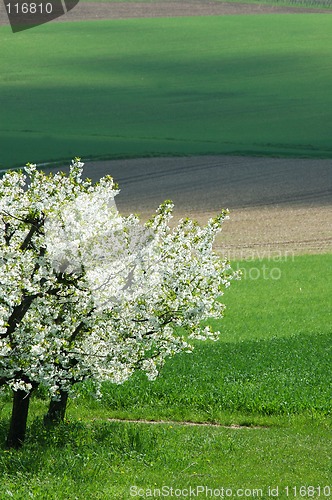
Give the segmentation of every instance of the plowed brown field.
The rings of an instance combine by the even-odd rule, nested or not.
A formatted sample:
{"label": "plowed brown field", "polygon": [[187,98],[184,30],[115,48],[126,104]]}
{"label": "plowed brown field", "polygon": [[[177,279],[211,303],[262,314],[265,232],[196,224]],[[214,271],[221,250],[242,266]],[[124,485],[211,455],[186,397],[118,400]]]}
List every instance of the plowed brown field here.
{"label": "plowed brown field", "polygon": [[225,222],[224,229],[217,243],[219,248],[232,259],[237,258],[258,258],[307,253],[320,253],[332,251],[332,160],[288,159],[222,156],[199,156],[201,157],[163,158],[146,158],[97,162],[87,162],[85,166],[85,174],[95,180],[106,174],[111,174],[119,184],[121,191],[116,200],[118,209],[123,213],[140,213],[143,219],[149,218],[160,203],[166,199],[171,199],[175,203],[174,222],[182,217],[191,216],[203,224],[210,217],[215,215],[223,208],[229,208],[231,212],[230,220]]}
{"label": "plowed brown field", "polygon": [[160,0],[153,3],[137,2],[121,3],[93,2],[95,3],[81,2],[71,11],[65,16],[59,18],[59,21],[65,21],[107,19],[143,18],[160,17],[195,16],[234,15],[277,13],[293,13],[326,12],[331,13],[331,11],[316,9],[301,9],[297,8],[265,5],[211,1],[207,0],[174,0],[170,1]]}
{"label": "plowed brown field", "polygon": [[[152,3],[140,2],[118,2],[114,3],[106,2],[84,2],[80,1],[72,10],[51,22],[79,21],[86,20],[109,19],[145,18],[160,17],[195,16],[230,15],[239,15],[285,13],[289,14],[294,13],[318,13],[331,14],[332,10],[324,10],[320,9],[266,5],[225,2],[221,2],[210,0],[158,0]],[[0,2],[0,25],[8,24],[6,11],[3,2]]]}

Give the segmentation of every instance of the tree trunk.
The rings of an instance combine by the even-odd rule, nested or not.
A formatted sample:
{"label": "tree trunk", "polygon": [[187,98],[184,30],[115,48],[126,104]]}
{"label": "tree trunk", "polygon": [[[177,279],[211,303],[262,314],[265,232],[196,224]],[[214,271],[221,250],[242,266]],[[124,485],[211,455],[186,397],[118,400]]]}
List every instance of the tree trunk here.
{"label": "tree trunk", "polygon": [[51,399],[48,411],[44,418],[44,424],[53,424],[58,423],[64,421],[66,409],[68,398],[68,392],[60,389],[60,400],[55,400]]}
{"label": "tree trunk", "polygon": [[12,413],[9,431],[7,438],[6,444],[8,448],[14,448],[19,449],[23,444],[25,438],[30,398],[31,393],[27,393],[22,390],[13,391],[13,400]]}

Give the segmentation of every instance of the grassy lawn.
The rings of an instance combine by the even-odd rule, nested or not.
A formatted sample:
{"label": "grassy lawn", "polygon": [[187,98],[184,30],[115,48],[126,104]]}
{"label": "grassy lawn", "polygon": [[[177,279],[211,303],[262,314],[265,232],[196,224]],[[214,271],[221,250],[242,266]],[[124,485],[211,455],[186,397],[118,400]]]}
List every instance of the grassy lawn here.
{"label": "grassy lawn", "polygon": [[[332,254],[238,263],[243,270],[243,281],[233,283],[225,298],[229,310],[220,327],[222,334],[218,343],[198,343],[193,355],[178,356],[168,362],[158,379],[153,383],[138,375],[122,386],[104,386],[104,400],[99,403],[81,389],[81,396],[70,403],[67,422],[57,429],[45,431],[39,422],[48,402],[34,397],[27,444],[20,452],[0,452],[0,497],[63,499],[129,499],[140,493],[148,497],[149,489],[165,487],[169,494],[171,487],[180,491],[201,486],[215,489],[228,488],[236,495],[239,489],[251,490],[251,497],[270,498],[269,489],[278,487],[278,498],[300,497],[299,487],[322,487],[321,497],[331,498],[331,447],[332,441],[331,396],[332,374],[331,312],[330,308],[331,282],[328,278],[332,262]],[[108,421],[113,417],[150,419],[206,421],[242,425],[242,428],[210,427],[187,427],[174,422],[154,425]],[[0,433],[4,441],[10,403],[3,397]],[[204,491],[197,498],[206,498]],[[307,498],[311,490],[304,489]],[[144,490],[129,489],[136,486]]]}
{"label": "grassy lawn", "polygon": [[[332,374],[330,368],[332,361],[332,348],[331,335],[332,313],[330,306],[332,286],[327,277],[332,264],[332,254],[316,256],[303,256],[283,261],[242,262],[243,278],[240,282],[234,282],[225,295],[225,301],[228,307],[226,316],[221,322],[215,321],[212,326],[222,332],[219,343],[198,343],[194,355],[182,354],[168,362],[159,378],[153,383],[148,382],[144,376],[137,376],[124,385],[107,387],[103,405],[112,417],[144,418],[207,421],[240,424],[253,424],[265,422],[265,417],[304,413],[329,415],[331,411],[332,395]],[[250,279],[249,271],[255,269],[261,272],[259,279]],[[277,274],[276,269],[280,270],[280,279],[273,279]],[[251,272],[255,278],[259,274]]]}
{"label": "grassy lawn", "polygon": [[[128,424],[109,422],[80,422],[68,423],[50,433],[39,432],[38,442],[29,444],[22,452],[5,454],[1,459],[0,465],[2,476],[0,486],[1,498],[25,499],[30,498],[57,500],[92,499],[127,500],[131,498],[130,488],[134,486],[146,489],[169,487],[181,489],[203,485],[213,489],[232,488],[234,493],[239,489],[262,489],[262,495],[251,495],[268,500],[268,487],[279,487],[279,498],[286,498],[285,487],[291,488],[311,485],[324,487],[331,484],[331,426],[326,419],[319,423],[310,421],[298,421],[294,419],[291,424],[263,429],[237,429],[186,427],[175,425],[160,425]],[[207,498],[202,494],[197,498]]]}
{"label": "grassy lawn", "polygon": [[332,122],[332,77],[331,64],[332,36],[332,16],[308,15],[241,16],[84,22],[78,23],[48,24],[13,35],[8,27],[0,27],[0,40],[5,54],[0,63],[0,94],[1,124],[0,128],[1,166],[7,168],[18,164],[79,156],[84,158],[153,155],[167,155],[223,153],[332,157],[330,130]]}

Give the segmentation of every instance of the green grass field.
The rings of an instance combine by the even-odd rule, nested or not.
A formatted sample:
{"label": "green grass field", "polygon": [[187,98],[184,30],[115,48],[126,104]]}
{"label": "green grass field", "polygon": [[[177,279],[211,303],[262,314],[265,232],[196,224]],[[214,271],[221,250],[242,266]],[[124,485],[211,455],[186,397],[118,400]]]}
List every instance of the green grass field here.
{"label": "green grass field", "polygon": [[281,261],[243,262],[240,266],[243,271],[243,279],[239,282],[234,282],[224,299],[228,307],[226,317],[221,321],[213,323],[214,328],[222,332],[219,343],[198,343],[193,356],[185,354],[176,357],[166,365],[160,377],[153,383],[148,382],[144,376],[138,376],[124,385],[106,387],[104,404],[114,417],[144,418],[209,421],[224,421],[228,413],[227,423],[255,423],[255,416],[261,422],[263,417],[307,413],[331,415],[332,392],[332,374],[330,368],[332,361],[331,325],[332,315],[330,304],[332,285],[328,278],[332,264],[332,254],[320,256],[303,256]]}
{"label": "green grass field", "polygon": [[[332,424],[331,413],[332,359],[330,299],[332,284],[328,278],[332,262],[332,255],[320,255],[238,263],[243,270],[243,280],[234,283],[224,298],[228,308],[221,325],[222,335],[218,343],[198,343],[193,354],[176,357],[168,362],[156,382],[147,382],[144,377],[138,376],[122,386],[104,386],[105,397],[101,402],[96,401],[81,388],[79,398],[71,402],[68,411],[68,420],[57,429],[44,431],[40,419],[48,403],[39,397],[33,399],[28,440],[20,452],[0,452],[0,497],[63,499],[129,499],[132,485],[146,489],[168,487],[182,489],[204,485],[210,488],[232,488],[233,492],[246,487],[256,497],[269,499],[268,488],[279,488],[279,498],[311,497],[309,486],[321,487],[322,498],[331,498],[331,465]],[[188,427],[173,423],[152,425],[107,421],[113,417],[206,421],[242,425],[242,428],[204,427]],[[0,436],[4,441],[10,404],[5,397],[2,401]],[[203,493],[197,498],[206,498]]]}
{"label": "green grass field", "polygon": [[332,16],[305,15],[241,16],[85,22],[46,25],[12,35],[9,27],[0,27],[0,41],[5,54],[0,63],[0,94],[1,124],[0,134],[1,166],[6,168],[25,163],[69,158],[78,155],[84,158],[224,153],[331,157],[332,93],[331,51],[332,47]]}
{"label": "green grass field", "polygon": [[[252,497],[268,499],[268,487],[279,488],[279,499],[300,498],[299,488],[313,486],[321,488],[323,498],[332,498],[322,492],[330,493],[331,480],[331,426],[325,419],[320,422],[294,420],[290,424],[279,427],[256,429],[236,429],[189,427],[166,425],[127,424],[110,422],[69,422],[48,433],[39,431],[37,444],[29,443],[21,453],[8,452],[0,459],[1,474],[0,489],[1,499],[11,498],[23,500],[29,498],[57,500],[130,500],[130,487],[137,486],[146,490],[165,487],[177,489],[193,488],[203,485],[212,489],[232,488],[234,494],[239,489],[251,489]],[[293,487],[297,487],[297,496],[293,495]],[[205,495],[201,494],[196,498],[204,499]],[[285,492],[288,485],[289,492],[288,498]],[[252,492],[259,489],[262,495]],[[176,496],[182,499],[187,496]]]}

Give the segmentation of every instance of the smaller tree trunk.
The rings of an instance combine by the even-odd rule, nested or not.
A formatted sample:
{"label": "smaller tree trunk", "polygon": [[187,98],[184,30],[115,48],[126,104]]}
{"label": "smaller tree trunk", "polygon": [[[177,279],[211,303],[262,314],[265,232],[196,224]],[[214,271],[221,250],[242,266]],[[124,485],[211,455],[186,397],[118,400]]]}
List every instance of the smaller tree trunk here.
{"label": "smaller tree trunk", "polygon": [[55,424],[64,421],[68,398],[68,392],[60,389],[60,396],[59,400],[55,400],[51,399],[48,411],[44,418],[44,424]]}
{"label": "smaller tree trunk", "polygon": [[13,391],[13,402],[11,419],[9,431],[7,438],[6,444],[8,448],[14,448],[19,449],[23,444],[25,438],[30,398],[31,393],[27,393],[22,390]]}

